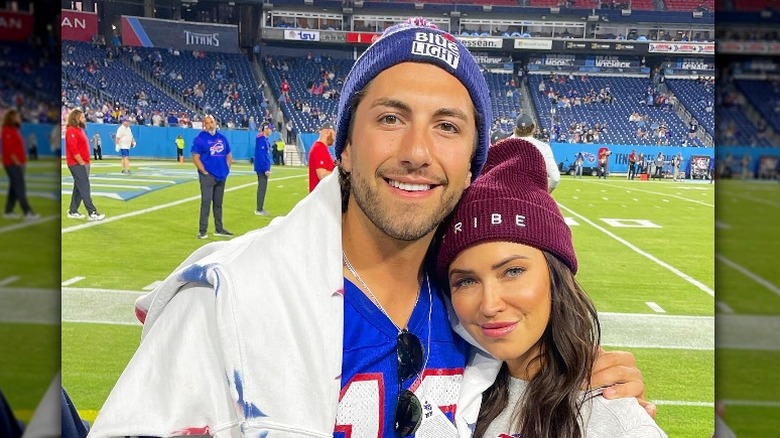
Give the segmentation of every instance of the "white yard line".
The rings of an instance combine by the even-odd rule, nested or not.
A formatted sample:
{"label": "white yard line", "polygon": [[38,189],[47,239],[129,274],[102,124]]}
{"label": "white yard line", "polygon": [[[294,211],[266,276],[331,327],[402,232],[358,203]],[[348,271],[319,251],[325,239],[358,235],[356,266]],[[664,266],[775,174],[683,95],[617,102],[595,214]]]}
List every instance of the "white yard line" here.
{"label": "white yard line", "polygon": [[2,287],[19,280],[21,278],[18,276],[10,276],[6,278],[1,280],[0,281],[0,287]]}
{"label": "white yard line", "polygon": [[[92,221],[68,227],[62,229],[62,234],[80,230],[136,216],[179,205],[191,201],[200,200],[201,196],[197,195],[191,197],[182,199],[168,203],[155,206],[144,209],[131,212],[116,216],[110,216],[101,221]],[[248,187],[257,186],[257,181],[229,188],[224,191],[227,192],[238,190]],[[272,179],[271,181],[276,181],[286,179],[308,177],[308,174],[304,174]]]}
{"label": "white yard line", "polygon": [[62,282],[61,285],[65,287],[70,286],[86,278],[87,277],[81,276],[77,276]]}
{"label": "white yard line", "polygon": [[671,197],[709,207],[714,207],[714,204],[707,203],[700,201],[672,194],[661,192],[659,192],[632,187],[621,186],[612,184],[590,181],[587,183],[593,184],[597,184],[621,189],[625,189],[633,191],[646,193],[660,196],[664,196]]}
{"label": "white yard line", "polygon": [[657,405],[678,406],[686,406],[703,407],[714,408],[714,402],[705,402],[689,401],[667,400],[652,400],[653,403]]}
{"label": "white yard line", "polygon": [[724,302],[722,301],[716,301],[716,305],[721,311],[725,313],[729,313],[733,314],[734,310]]}
{"label": "white yard line", "polygon": [[0,234],[17,230],[40,224],[54,220],[60,220],[60,215],[52,215],[43,217],[37,220],[26,220],[20,219],[20,222],[15,224],[5,226],[0,228]]}
{"label": "white yard line", "polygon": [[682,279],[710,295],[714,297],[714,290],[687,274],[647,252],[637,247],[631,243],[599,225],[562,204],[558,203],[561,208],[610,237],[627,247],[638,254],[647,258],[670,271]]}
{"label": "white yard line", "polygon": [[739,406],[763,407],[780,408],[780,401],[747,400],[726,399],[718,401],[726,405]]}
{"label": "white yard line", "polygon": [[745,276],[764,287],[768,290],[779,296],[780,296],[780,287],[777,285],[761,277],[742,266],[719,253],[715,253],[715,257],[725,264],[741,273]]}
{"label": "white yard line", "polygon": [[666,313],[666,312],[661,306],[654,302],[646,302],[645,304],[657,313]]}

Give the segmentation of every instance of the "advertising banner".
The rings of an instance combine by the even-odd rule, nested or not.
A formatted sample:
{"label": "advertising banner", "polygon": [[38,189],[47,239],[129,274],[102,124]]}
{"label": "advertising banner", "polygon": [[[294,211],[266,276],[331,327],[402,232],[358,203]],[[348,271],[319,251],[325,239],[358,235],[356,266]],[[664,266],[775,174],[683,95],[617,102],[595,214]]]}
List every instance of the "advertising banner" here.
{"label": "advertising banner", "polygon": [[70,10],[63,9],[61,23],[61,36],[63,40],[83,41],[90,42],[92,38],[98,31],[98,19],[97,14],[93,13]]}
{"label": "advertising banner", "polygon": [[[643,153],[646,159],[653,159],[659,151],[664,154],[666,167],[670,164],[672,157],[680,151],[684,160],[680,168],[686,171],[686,177],[691,178],[691,165],[695,172],[699,172],[700,167],[703,163],[701,158],[694,159],[694,157],[713,157],[716,149],[712,147],[700,147],[694,148],[688,147],[637,145],[574,144],[565,143],[551,143],[551,147],[557,162],[562,163],[565,170],[572,166],[578,153],[582,151],[584,158],[584,167],[596,168],[600,149],[607,147],[611,152],[608,158],[608,166],[609,172],[618,173],[628,173],[628,157],[633,149],[638,154]],[[700,173],[695,173],[696,178],[700,178]],[[710,161],[706,161],[707,167]]]}
{"label": "advertising banner", "polygon": [[31,14],[17,11],[0,11],[0,40],[7,41],[24,41],[33,33],[33,17]]}
{"label": "advertising banner", "polygon": [[121,16],[121,25],[122,43],[126,46],[132,46],[170,48],[191,51],[211,51],[227,53],[239,53],[238,34],[238,27],[234,25],[208,24],[127,16]]}
{"label": "advertising banner", "polygon": [[316,30],[289,29],[284,31],[284,40],[303,41],[320,41],[320,32]]}
{"label": "advertising banner", "polygon": [[382,35],[380,33],[362,32],[347,32],[346,37],[346,42],[356,44],[364,44],[368,45],[373,43],[377,39]]}
{"label": "advertising banner", "polygon": [[552,40],[536,39],[514,39],[514,49],[533,50],[552,50],[553,43]]}
{"label": "advertising banner", "polygon": [[501,37],[475,37],[457,36],[457,39],[461,41],[464,46],[470,49],[501,49],[503,40]]}
{"label": "advertising banner", "polygon": [[712,58],[708,60],[704,58],[679,58],[676,63],[678,69],[687,70],[714,70],[715,68],[714,62]]}
{"label": "advertising banner", "polygon": [[663,43],[651,42],[649,45],[649,52],[654,53],[690,54],[706,54],[711,55],[715,53],[715,43]]}
{"label": "advertising banner", "polygon": [[780,53],[780,42],[762,41],[724,41],[717,44],[717,52],[725,54],[775,54]]}

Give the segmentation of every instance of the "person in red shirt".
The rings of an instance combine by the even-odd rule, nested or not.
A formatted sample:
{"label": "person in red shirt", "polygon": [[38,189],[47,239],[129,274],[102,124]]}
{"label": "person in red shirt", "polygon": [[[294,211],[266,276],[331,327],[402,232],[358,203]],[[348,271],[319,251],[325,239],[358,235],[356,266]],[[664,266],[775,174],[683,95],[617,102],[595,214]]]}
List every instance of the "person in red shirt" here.
{"label": "person in red shirt", "polygon": [[88,213],[87,220],[96,221],[104,219],[105,215],[98,212],[92,201],[89,176],[90,151],[87,137],[84,130],[86,126],[86,119],[84,113],[79,109],[74,109],[68,114],[65,137],[66,162],[73,179],[73,194],[67,216],[73,219],[81,219],[86,217],[77,211],[83,201]]}
{"label": "person in red shirt", "polygon": [[3,117],[2,130],[2,159],[4,168],[9,180],[9,190],[3,215],[4,219],[17,219],[21,217],[13,211],[17,202],[21,205],[25,220],[35,220],[41,217],[33,211],[27,200],[24,173],[26,162],[26,155],[24,143],[20,130],[21,120],[20,113],[14,109],[9,109]]}
{"label": "person in red shirt", "polygon": [[335,128],[331,122],[326,122],[320,127],[319,138],[313,144],[309,152],[308,162],[309,174],[309,191],[312,192],[319,182],[321,180],[328,175],[334,170],[335,164],[334,160],[329,151],[328,146],[331,146],[335,140]]}

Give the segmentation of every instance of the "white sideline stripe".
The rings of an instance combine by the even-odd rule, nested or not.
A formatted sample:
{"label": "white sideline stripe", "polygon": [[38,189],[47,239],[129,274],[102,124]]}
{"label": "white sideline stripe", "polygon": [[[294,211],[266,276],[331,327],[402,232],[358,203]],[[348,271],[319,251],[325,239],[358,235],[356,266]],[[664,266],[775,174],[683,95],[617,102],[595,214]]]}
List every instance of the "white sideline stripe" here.
{"label": "white sideline stripe", "polygon": [[26,220],[20,218],[21,222],[3,227],[0,228],[0,234],[7,232],[13,231],[40,224],[61,218],[59,215],[44,216],[37,220]]}
{"label": "white sideline stripe", "polygon": [[132,185],[120,184],[91,184],[91,187],[115,188],[140,189],[143,190],[148,190],[146,191],[153,190],[148,186]]}
{"label": "white sideline stripe", "polygon": [[689,401],[667,400],[652,400],[653,403],[657,405],[678,406],[683,406],[706,407],[714,407],[714,402],[705,402]]}
{"label": "white sideline stripe", "polygon": [[0,280],[0,287],[2,287],[19,280],[21,278],[18,276],[10,276],[2,280]]}
{"label": "white sideline stripe", "polygon": [[[112,216],[100,221],[93,221],[65,228],[62,229],[62,234],[87,228],[127,218],[136,216],[171,207],[195,200],[199,200],[201,196],[197,195],[191,197],[152,207],[116,216]],[[252,182],[226,189],[225,192],[228,192],[241,189],[252,186],[256,186],[258,182]],[[308,177],[308,174],[303,174],[273,179],[278,180]]]}
{"label": "white sideline stripe", "polygon": [[[714,205],[700,201],[684,197],[666,193],[647,190],[642,189],[638,188],[632,188],[632,190],[661,196],[668,196],[680,199],[686,201],[710,207],[714,207]],[[605,185],[607,186],[624,189],[626,187],[611,184],[591,181],[588,181],[588,183],[593,184]]]}
{"label": "white sideline stripe", "polygon": [[770,206],[775,208],[780,207],[780,204],[773,202],[769,200],[760,198],[756,198],[752,196],[741,194],[732,194],[731,196],[742,199],[746,201],[753,202]]}
{"label": "white sideline stripe", "polygon": [[608,230],[598,225],[594,222],[570,209],[562,204],[558,203],[559,206],[588,224],[612,238],[616,240],[635,252],[647,258],[670,271],[684,280],[690,283],[699,289],[714,297],[714,290],[685,273],[652,255],[644,251],[622,238],[614,234]]}
{"label": "white sideline stripe", "polygon": [[[132,179],[127,178],[124,174],[117,174],[122,176],[120,177],[109,177],[91,176],[89,177],[90,181],[97,180],[102,180],[111,181],[115,182],[121,180],[127,180],[135,182],[151,183],[172,184],[176,184],[178,181],[168,180],[160,180],[150,179],[131,177]],[[190,180],[195,180],[195,178],[191,178]]]}
{"label": "white sideline stripe", "polygon": [[0,322],[11,323],[57,325],[61,324],[61,302],[59,289],[13,288],[0,287]]}
{"label": "white sideline stripe", "polygon": [[[106,197],[117,200],[122,201],[123,199],[119,194],[112,192],[107,192],[93,191],[91,192],[92,196],[101,196]],[[72,190],[65,190],[64,188],[67,187],[63,185],[62,195],[68,195],[72,193]],[[66,186],[69,187],[73,187],[71,186]]]}
{"label": "white sideline stripe", "polygon": [[727,313],[734,313],[734,310],[724,302],[722,301],[716,301],[716,306],[724,312]]}
{"label": "white sideline stripe", "polygon": [[715,253],[715,257],[724,263],[728,266],[736,270],[752,280],[757,283],[765,287],[765,288],[779,296],[780,296],[780,287],[774,284],[752,272],[740,265],[724,256],[719,253]]}
{"label": "white sideline stripe", "polygon": [[66,286],[66,287],[78,282],[86,278],[87,277],[81,276],[77,276],[63,282],[62,281],[61,286]]}
{"label": "white sideline stripe", "polygon": [[719,229],[729,229],[732,227],[726,223],[716,220],[715,221],[715,227]]}
{"label": "white sideline stripe", "polygon": [[649,307],[654,311],[658,313],[666,313],[666,312],[661,306],[654,302],[646,302],[645,304]]}
{"label": "white sideline stripe", "polygon": [[780,408],[780,401],[773,401],[751,400],[726,399],[718,401],[726,405],[739,406],[765,407]]}

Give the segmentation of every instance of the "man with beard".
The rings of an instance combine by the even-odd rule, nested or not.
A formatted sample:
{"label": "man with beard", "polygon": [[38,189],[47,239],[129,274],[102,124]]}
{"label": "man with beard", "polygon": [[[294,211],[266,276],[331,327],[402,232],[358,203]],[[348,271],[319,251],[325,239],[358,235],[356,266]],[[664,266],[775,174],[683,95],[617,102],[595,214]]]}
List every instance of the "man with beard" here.
{"label": "man with beard", "polygon": [[312,192],[321,180],[332,173],[335,167],[334,161],[328,149],[335,142],[335,128],[331,122],[326,122],[320,127],[318,139],[313,144],[310,149],[308,158],[309,180],[309,191]]}
{"label": "man with beard", "polygon": [[14,109],[9,109],[3,117],[2,130],[2,156],[3,166],[8,177],[9,185],[3,216],[7,219],[17,219],[21,216],[13,211],[18,201],[26,220],[35,220],[41,217],[34,212],[29,204],[26,193],[25,175],[24,177],[27,158],[23,138],[20,131],[21,119],[20,113]]}
{"label": "man with beard", "polygon": [[[469,345],[450,328],[446,302],[427,258],[437,227],[483,167],[487,155],[492,117],[488,86],[474,58],[457,39],[419,17],[388,28],[357,61],[344,83],[334,143],[339,170],[328,176],[288,214],[268,226],[225,243],[207,245],[193,254],[152,293],[137,300],[136,313],[144,323],[142,343],[98,416],[90,434],[95,437],[122,435],[244,434],[255,436],[406,436],[412,433],[419,438],[465,434],[475,424],[482,392],[498,373],[499,362],[475,350],[465,374]],[[603,353],[595,371],[607,380],[590,382],[596,386],[627,382],[607,390],[630,396],[642,395],[643,386],[630,354]]]}
{"label": "man with beard", "polygon": [[105,215],[98,212],[91,198],[91,189],[89,177],[90,154],[88,140],[85,132],[86,118],[82,110],[74,109],[68,114],[65,137],[66,161],[69,170],[73,178],[73,193],[67,216],[72,219],[81,219],[86,216],[78,212],[82,200],[87,210],[87,219],[91,221],[103,220]]}
{"label": "man with beard", "polygon": [[208,239],[207,231],[210,213],[213,206],[215,229],[215,237],[230,237],[234,235],[224,228],[222,220],[222,209],[226,180],[229,174],[232,163],[232,153],[227,138],[217,131],[217,124],[215,119],[211,114],[203,117],[203,130],[194,140],[191,148],[192,160],[197,169],[199,177],[201,196],[198,239]]}

